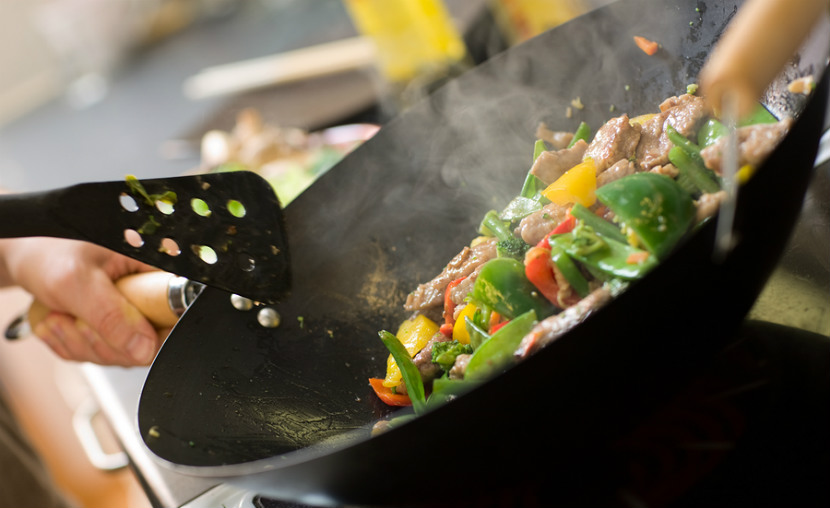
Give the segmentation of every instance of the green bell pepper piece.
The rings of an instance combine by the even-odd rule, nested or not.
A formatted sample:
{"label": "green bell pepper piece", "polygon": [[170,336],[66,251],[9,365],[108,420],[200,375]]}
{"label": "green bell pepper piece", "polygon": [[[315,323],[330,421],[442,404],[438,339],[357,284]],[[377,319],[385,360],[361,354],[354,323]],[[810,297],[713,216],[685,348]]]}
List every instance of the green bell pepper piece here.
{"label": "green bell pepper piece", "polygon": [[[718,120],[714,118],[709,118],[701,127],[698,132],[698,145],[702,148],[709,146],[715,142],[719,138],[728,134],[728,128]],[[749,115],[738,122],[738,127],[766,123],[774,123],[779,120],[765,107],[759,103],[755,107]]]}
{"label": "green bell pepper piece", "polygon": [[643,172],[629,175],[598,188],[596,192],[597,199],[614,212],[617,221],[625,228],[633,231],[645,248],[659,259],[663,259],[680,239],[685,235],[695,218],[696,208],[690,195],[671,178],[662,174]]}
{"label": "green bell pepper piece", "polygon": [[473,287],[472,297],[475,301],[485,305],[508,319],[512,319],[533,309],[537,316],[545,317],[554,313],[556,309],[548,300],[537,291],[535,287],[526,277],[523,263],[514,258],[493,258],[483,265]]}
{"label": "green bell pepper piece", "polygon": [[705,122],[698,131],[697,138],[698,144],[702,149],[713,144],[721,137],[728,134],[728,128],[719,121],[713,118],[710,118]]}
{"label": "green bell pepper piece", "polygon": [[474,352],[467,366],[464,377],[465,381],[482,381],[488,379],[508,367],[511,363],[515,362],[513,354],[518,347],[521,341],[530,331],[537,321],[535,312],[531,310],[513,319],[495,333]]}
{"label": "green bell pepper piece", "polygon": [[552,248],[559,248],[578,261],[589,267],[608,275],[626,280],[632,280],[639,279],[658,264],[656,257],[652,255],[645,256],[645,260],[637,263],[628,262],[632,255],[639,256],[645,252],[627,244],[610,239],[597,237],[598,242],[592,249],[585,249],[580,240],[580,235],[585,235],[584,231],[576,229],[570,233],[552,236],[550,240]]}

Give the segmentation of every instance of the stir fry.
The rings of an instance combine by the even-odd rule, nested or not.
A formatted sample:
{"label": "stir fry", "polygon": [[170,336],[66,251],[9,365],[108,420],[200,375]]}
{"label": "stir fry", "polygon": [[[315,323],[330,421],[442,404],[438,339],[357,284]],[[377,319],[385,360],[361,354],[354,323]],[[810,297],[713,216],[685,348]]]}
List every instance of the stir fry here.
{"label": "stir fry", "polygon": [[[573,328],[663,261],[684,238],[715,214],[727,194],[722,190],[722,162],[727,130],[719,119],[708,114],[702,98],[688,93],[666,99],[656,112],[630,118],[627,113],[609,120],[594,132],[584,122],[574,133],[554,133],[544,127],[537,132],[532,164],[519,194],[500,211],[492,210],[484,215],[477,236],[432,279],[409,293],[404,308],[413,314],[393,333],[381,330],[380,337],[389,350],[385,377],[369,379],[378,397],[389,406],[413,406],[416,415],[528,357]],[[744,182],[787,133],[793,120],[779,120],[759,104],[756,112],[736,129],[740,170],[736,178]]]}

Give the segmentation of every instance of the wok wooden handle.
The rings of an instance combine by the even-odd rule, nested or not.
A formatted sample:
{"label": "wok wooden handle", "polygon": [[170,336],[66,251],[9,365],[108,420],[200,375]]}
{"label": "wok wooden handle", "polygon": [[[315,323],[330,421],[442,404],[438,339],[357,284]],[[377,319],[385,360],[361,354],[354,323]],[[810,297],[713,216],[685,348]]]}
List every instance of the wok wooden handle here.
{"label": "wok wooden handle", "polygon": [[[152,271],[128,275],[117,280],[115,284],[118,289],[132,305],[136,307],[157,329],[169,328],[176,324],[179,317],[171,308],[168,298],[168,286],[175,275],[164,271]],[[52,310],[36,299],[29,308],[27,316],[31,330],[37,326]]]}
{"label": "wok wooden handle", "polygon": [[737,107],[737,113],[741,116],[751,111],[765,90],[803,42],[824,9],[828,8],[828,0],[747,0],[732,20],[701,71],[699,78],[699,86],[709,105],[716,113],[722,110],[724,97],[732,95]]}

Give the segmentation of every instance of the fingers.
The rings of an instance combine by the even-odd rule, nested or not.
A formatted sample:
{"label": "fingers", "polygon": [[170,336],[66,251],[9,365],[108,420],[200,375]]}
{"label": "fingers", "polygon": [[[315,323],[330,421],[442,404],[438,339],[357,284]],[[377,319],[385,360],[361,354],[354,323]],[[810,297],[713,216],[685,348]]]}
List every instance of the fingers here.
{"label": "fingers", "polygon": [[133,366],[149,365],[167,333],[159,332],[148,340],[143,336],[135,338],[138,344],[129,344],[125,347],[116,347],[88,324],[70,315],[58,312],[52,312],[34,328],[33,333],[46,343],[57,355],[64,359],[68,360],[97,363],[102,365]]}

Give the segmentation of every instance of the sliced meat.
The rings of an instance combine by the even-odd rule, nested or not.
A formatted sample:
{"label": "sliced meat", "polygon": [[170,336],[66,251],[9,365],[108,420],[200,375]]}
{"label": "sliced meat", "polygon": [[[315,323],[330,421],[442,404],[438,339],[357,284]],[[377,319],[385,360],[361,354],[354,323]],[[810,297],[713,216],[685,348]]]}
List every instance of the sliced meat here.
{"label": "sliced meat", "polygon": [[562,221],[566,217],[569,207],[566,205],[559,205],[555,203],[550,203],[540,210],[529,215],[521,220],[517,229],[517,233],[524,241],[530,245],[534,245],[540,241]]}
{"label": "sliced meat", "polygon": [[548,143],[556,150],[566,148],[572,140],[574,136],[574,132],[556,131],[551,131],[543,121],[537,127],[535,135],[537,139],[541,139]]}
{"label": "sliced meat", "polygon": [[478,267],[496,256],[496,247],[497,241],[493,237],[476,244],[472,247],[466,247],[449,262],[441,273],[430,281],[420,285],[411,293],[407,297],[404,308],[410,311],[419,311],[441,305],[447,285],[454,280],[469,275]]}
{"label": "sliced meat", "polygon": [[609,302],[612,294],[604,287],[600,287],[592,292],[576,304],[564,310],[560,313],[549,317],[535,325],[529,334],[523,338],[514,355],[518,359],[526,358],[560,337],[582,322],[595,310]]}
{"label": "sliced meat", "polygon": [[456,305],[455,313],[461,312],[466,296],[472,291],[475,281],[484,264],[480,265],[469,275],[461,282],[454,287],[450,292],[452,302]]}
{"label": "sliced meat", "polygon": [[[758,124],[742,127],[736,130],[738,138],[738,151],[739,167],[747,164],[757,166],[763,162],[785,136],[792,125],[792,119],[788,118],[772,124]],[[716,172],[721,174],[723,154],[727,141],[726,137],[722,137],[713,144],[700,151],[706,166]]]}
{"label": "sliced meat", "polygon": [[705,115],[705,104],[702,98],[687,94],[681,96],[669,98],[660,105],[660,113],[643,123],[640,141],[636,151],[637,162],[642,170],[648,170],[668,163],[668,153],[673,145],[665,131],[667,123],[671,125],[681,134],[687,137],[692,136],[697,130]]}
{"label": "sliced meat", "polygon": [[437,332],[427,343],[423,349],[414,356],[413,362],[420,372],[422,379],[425,383],[429,382],[440,376],[443,371],[440,366],[432,362],[432,351],[433,345],[437,342],[447,342],[452,340],[441,332]]}
{"label": "sliced meat", "polygon": [[586,150],[584,158],[591,158],[596,162],[598,174],[604,171],[620,160],[633,158],[640,139],[640,125],[631,125],[628,115],[622,115],[607,122],[600,128]]}
{"label": "sliced meat", "polygon": [[649,170],[654,173],[659,173],[674,179],[679,175],[679,170],[672,164],[671,163],[661,166],[657,166]]}
{"label": "sliced meat", "polygon": [[617,162],[606,170],[597,175],[597,187],[600,187],[609,183],[636,172],[636,167],[634,163],[627,159],[624,159]]}
{"label": "sliced meat", "polygon": [[456,357],[455,362],[453,366],[450,370],[448,374],[448,378],[455,380],[463,379],[466,369],[472,355],[470,354],[461,354]]}
{"label": "sliced meat", "polygon": [[579,140],[570,148],[566,148],[555,151],[546,151],[541,153],[534,162],[531,168],[530,173],[538,177],[545,185],[549,185],[555,181],[563,174],[570,169],[581,162],[588,146],[584,140]]}
{"label": "sliced meat", "polygon": [[697,199],[696,223],[714,215],[718,211],[721,204],[728,196],[726,192],[722,190],[715,193],[704,193]]}

